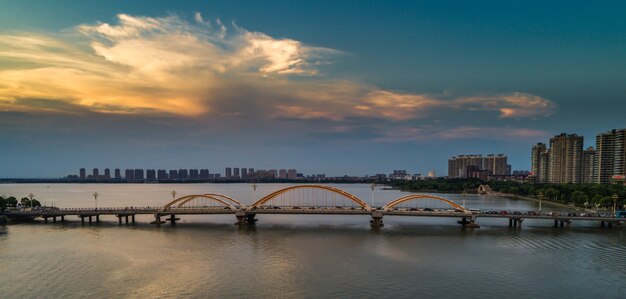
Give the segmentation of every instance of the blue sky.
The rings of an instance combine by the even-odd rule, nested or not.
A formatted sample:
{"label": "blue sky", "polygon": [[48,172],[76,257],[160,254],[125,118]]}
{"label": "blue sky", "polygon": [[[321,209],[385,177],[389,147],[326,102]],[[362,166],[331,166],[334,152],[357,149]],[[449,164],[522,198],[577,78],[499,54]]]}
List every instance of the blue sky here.
{"label": "blue sky", "polygon": [[584,134],[586,145],[593,145],[596,133],[624,126],[626,83],[626,5],[619,1],[590,2],[497,1],[259,1],[0,1],[0,139],[0,177],[48,177],[75,173],[77,168],[206,168],[222,173],[224,166],[264,168],[296,168],[306,173],[326,173],[330,175],[387,173],[396,168],[424,174],[431,168],[444,175],[449,156],[468,153],[506,153],[514,169],[529,169],[530,146],[561,132]]}

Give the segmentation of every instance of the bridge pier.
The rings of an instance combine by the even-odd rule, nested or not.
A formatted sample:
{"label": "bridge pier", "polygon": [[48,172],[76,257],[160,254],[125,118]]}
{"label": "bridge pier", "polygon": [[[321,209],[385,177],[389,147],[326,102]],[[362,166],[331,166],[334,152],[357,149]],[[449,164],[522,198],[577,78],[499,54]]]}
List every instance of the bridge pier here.
{"label": "bridge pier", "polygon": [[255,219],[256,214],[255,213],[245,214],[245,223],[248,225],[255,225],[256,221],[258,221],[258,219]]}
{"label": "bridge pier", "polygon": [[135,214],[132,214],[131,217],[132,223],[134,226],[135,222]]}
{"label": "bridge pier", "polygon": [[470,216],[472,217],[462,217],[460,221],[458,221],[456,222],[460,224],[465,228],[480,228],[480,225],[479,225],[475,223],[476,217],[474,216]]}
{"label": "bridge pier", "polygon": [[96,222],[96,223],[100,223],[99,215],[97,215],[95,216]]}
{"label": "bridge pier", "polygon": [[524,219],[518,218],[509,218],[509,227],[511,227],[515,228],[519,227],[521,228],[523,220]]}
{"label": "bridge pier", "polygon": [[52,219],[53,219],[53,223],[56,223],[57,222],[56,217],[57,216],[53,216]]}
{"label": "bridge pier", "polygon": [[175,222],[181,219],[179,218],[175,218],[177,217],[173,214],[171,214],[169,219],[166,220],[169,221],[170,221],[171,225],[175,225],[177,223]]}
{"label": "bridge pier", "polygon": [[48,217],[43,217],[44,219],[44,223],[48,223]]}
{"label": "bridge pier", "polygon": [[60,216],[60,220],[61,222],[65,222],[64,217],[65,216]]}
{"label": "bridge pier", "polygon": [[380,211],[373,211],[371,217],[373,218],[370,220],[370,224],[372,228],[379,228],[384,226],[383,220],[383,213]]}
{"label": "bridge pier", "polygon": [[166,222],[161,220],[161,215],[157,214],[155,214],[155,221],[151,222],[151,224],[157,224],[155,225],[159,226],[164,223]]}
{"label": "bridge pier", "polygon": [[118,219],[118,225],[121,225],[122,223],[122,216],[118,214],[119,215],[116,215]]}

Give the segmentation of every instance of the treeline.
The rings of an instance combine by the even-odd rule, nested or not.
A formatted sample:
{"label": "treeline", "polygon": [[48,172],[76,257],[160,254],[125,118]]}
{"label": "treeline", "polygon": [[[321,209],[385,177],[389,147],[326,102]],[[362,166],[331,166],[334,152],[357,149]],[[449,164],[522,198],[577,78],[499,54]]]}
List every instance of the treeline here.
{"label": "treeline", "polygon": [[[24,197],[22,198],[18,201],[16,197],[10,196],[11,197],[0,196],[0,211],[4,211],[5,210],[9,207],[17,207],[19,203],[23,206],[30,207],[31,205],[31,201],[28,197]],[[34,207],[41,206],[40,202],[36,199],[32,199],[32,206]]]}
{"label": "treeline", "polygon": [[611,208],[614,202],[613,195],[617,195],[618,199],[617,203],[620,207],[626,204],[626,186],[614,184],[534,184],[522,183],[514,181],[482,181],[478,179],[440,179],[417,181],[392,181],[391,185],[407,191],[438,192],[452,192],[459,193],[465,191],[475,190],[482,184],[489,185],[493,191],[521,196],[525,196],[538,198],[543,194],[543,199],[567,204],[572,203],[578,206]]}

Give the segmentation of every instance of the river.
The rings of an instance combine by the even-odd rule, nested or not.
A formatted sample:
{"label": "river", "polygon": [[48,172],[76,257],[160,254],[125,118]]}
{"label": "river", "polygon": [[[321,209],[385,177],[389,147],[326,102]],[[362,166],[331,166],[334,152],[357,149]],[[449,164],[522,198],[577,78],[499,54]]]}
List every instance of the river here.
{"label": "river", "polygon": [[[140,216],[136,225],[119,225],[113,216],[103,217],[103,223],[81,226],[78,217],[69,217],[66,223],[28,223],[0,226],[0,298],[82,298],[86,297],[175,298],[265,298],[286,297],[309,298],[329,297],[348,298],[385,297],[398,298],[462,297],[475,298],[556,298],[626,298],[626,232],[623,228],[603,229],[596,223],[574,222],[570,228],[555,228],[547,220],[525,221],[522,229],[509,229],[507,219],[478,219],[479,229],[462,229],[455,219],[412,217],[384,217],[385,226],[379,231],[370,229],[368,216],[329,216],[257,215],[257,226],[238,228],[233,215],[208,216],[183,216],[177,226],[164,225],[159,227],[149,224],[152,216]],[[259,184],[255,191],[250,184],[2,184],[0,194],[23,197],[32,192],[38,200],[61,207],[94,207],[92,193],[98,191],[98,206],[162,206],[172,199],[171,191],[176,189],[177,196],[202,193],[223,193],[248,204],[271,192],[290,185],[284,184]],[[537,202],[468,194],[465,206],[482,209],[537,210]],[[369,203],[372,196],[370,185],[335,185]],[[379,206],[407,193],[396,190],[381,190],[379,186],[373,193],[375,205]],[[459,194],[439,194],[458,203],[463,201]],[[544,202],[543,209],[563,210]]]}

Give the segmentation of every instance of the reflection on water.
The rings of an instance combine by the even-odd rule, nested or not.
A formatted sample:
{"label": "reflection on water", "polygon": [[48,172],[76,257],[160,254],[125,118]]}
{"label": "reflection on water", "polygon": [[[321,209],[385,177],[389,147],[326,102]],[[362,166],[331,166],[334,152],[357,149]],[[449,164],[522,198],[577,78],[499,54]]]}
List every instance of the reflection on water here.
{"label": "reflection on water", "polygon": [[[168,298],[191,297],[368,297],[381,296],[405,298],[470,296],[475,297],[523,297],[624,298],[626,291],[622,285],[626,276],[626,235],[623,229],[603,229],[591,224],[576,224],[570,228],[553,228],[550,221],[525,221],[522,229],[510,229],[504,219],[480,219],[481,229],[462,229],[454,220],[405,217],[385,217],[385,227],[378,231],[370,230],[368,216],[326,216],[260,215],[257,227],[236,227],[232,215],[183,217],[178,225],[156,227],[148,223],[152,217],[139,218],[136,225],[118,225],[114,216],[99,225],[81,226],[77,219],[61,224],[18,224],[0,228],[0,298],[50,297],[161,297]],[[35,190],[40,197],[55,197],[58,206],[78,206],[92,203],[88,195],[96,189],[112,205],[126,204],[132,193],[132,206],[167,202],[172,185],[71,185],[65,194],[61,185],[50,185],[51,195],[42,190]],[[212,191],[237,196],[249,203],[279,186],[258,185],[264,192],[254,193],[248,185],[185,185],[175,187],[180,194]],[[534,202],[470,196],[467,201],[477,208],[533,209]],[[370,196],[369,185],[348,185],[346,189],[362,198]],[[1,193],[12,194],[39,186],[14,185],[2,188]],[[398,191],[376,191],[377,198],[395,198],[402,194]],[[444,195],[457,201],[459,196]]]}

